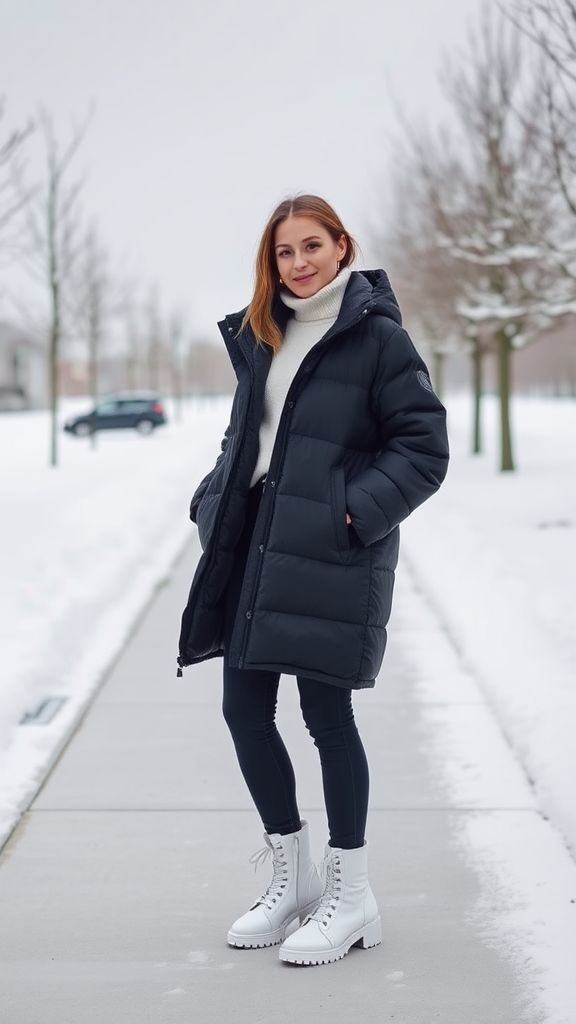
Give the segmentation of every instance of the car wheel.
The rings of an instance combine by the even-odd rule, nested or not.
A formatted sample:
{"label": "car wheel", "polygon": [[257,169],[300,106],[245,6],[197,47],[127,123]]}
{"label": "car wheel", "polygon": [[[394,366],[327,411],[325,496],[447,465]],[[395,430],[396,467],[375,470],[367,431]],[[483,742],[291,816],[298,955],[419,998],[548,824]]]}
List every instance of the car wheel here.
{"label": "car wheel", "polygon": [[151,434],[154,429],[154,424],[152,420],[148,419],[140,419],[136,425],[136,429],[139,433],[143,435],[147,435]]}
{"label": "car wheel", "polygon": [[83,437],[90,435],[92,432],[92,428],[89,423],[82,422],[77,424],[73,428],[73,432],[76,436]]}

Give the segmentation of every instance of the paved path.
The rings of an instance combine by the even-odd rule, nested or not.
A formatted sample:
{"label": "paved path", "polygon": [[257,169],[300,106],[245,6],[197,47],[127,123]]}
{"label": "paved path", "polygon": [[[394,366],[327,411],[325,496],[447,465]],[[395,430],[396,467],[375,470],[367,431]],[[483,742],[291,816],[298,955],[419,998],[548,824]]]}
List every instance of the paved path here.
{"label": "paved path", "polygon": [[[531,788],[477,688],[403,562],[399,568],[389,647],[376,688],[354,695],[356,716],[372,772],[367,833],[371,881],[382,912],[384,943],[368,951],[355,948],[337,964],[300,968],[278,962],[278,949],[236,950],[226,944],[227,927],[264,889],[270,878],[269,860],[255,873],[248,856],[264,844],[261,824],[244,783],[221,711],[221,659],[190,667],[179,680],[175,673],[176,634],[198,550],[194,541],[153,602],[68,745],[0,856],[0,1018],[3,1024],[196,1024],[354,1021],[402,1024],[574,1024],[561,1010],[571,953],[565,951],[566,911],[575,890],[576,869],[555,831],[536,811]],[[318,754],[300,716],[294,676],[281,677],[278,723],[295,765],[301,814],[310,820],[313,850],[319,861],[328,837]]]}

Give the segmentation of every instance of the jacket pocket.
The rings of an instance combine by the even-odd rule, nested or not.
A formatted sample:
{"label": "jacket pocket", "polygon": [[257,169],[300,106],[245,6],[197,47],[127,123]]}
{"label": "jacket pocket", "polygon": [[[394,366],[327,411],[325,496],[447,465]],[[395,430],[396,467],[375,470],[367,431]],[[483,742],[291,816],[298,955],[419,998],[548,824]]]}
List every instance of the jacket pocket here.
{"label": "jacket pocket", "polygon": [[349,526],[346,521],[346,510],[345,472],[343,466],[339,465],[332,468],[330,477],[331,481],[331,500],[332,514],[338,550],[347,555],[350,550]]}
{"label": "jacket pocket", "polygon": [[196,518],[196,522],[200,544],[203,551],[207,548],[212,532],[215,521],[218,502],[221,496],[220,492],[216,493],[204,494],[200,500],[197,510]]}

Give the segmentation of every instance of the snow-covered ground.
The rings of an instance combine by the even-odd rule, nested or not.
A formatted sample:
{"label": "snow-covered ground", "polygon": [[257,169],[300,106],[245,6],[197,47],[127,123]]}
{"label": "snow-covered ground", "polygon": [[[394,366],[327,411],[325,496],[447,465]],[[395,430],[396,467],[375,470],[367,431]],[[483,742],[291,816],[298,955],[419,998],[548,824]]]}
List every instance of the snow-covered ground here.
{"label": "snow-covered ground", "polygon": [[[126,431],[99,435],[96,452],[87,441],[61,436],[61,466],[55,470],[47,467],[48,421],[45,413],[0,416],[0,496],[2,512],[0,610],[3,632],[0,702],[0,841],[53,760],[72,722],[86,705],[104,671],[190,533],[188,503],[195,485],[214,462],[228,417],[230,397],[187,403],[182,424],[172,423],[148,439]],[[446,396],[452,457],[444,487],[401,525],[401,558],[408,559],[424,591],[431,596],[468,669],[475,677],[534,784],[539,805],[576,851],[576,811],[572,782],[575,773],[576,639],[574,616],[574,570],[576,566],[576,475],[575,471],[576,403],[569,400],[515,399],[513,412],[518,472],[498,472],[496,400],[487,396],[484,405],[485,455],[468,456],[471,401],[466,395]],[[19,724],[22,715],[48,697],[66,697],[66,702],[50,724],[39,728]],[[62,419],[84,403],[66,403]],[[177,653],[177,627],[175,623],[174,659]],[[424,660],[434,652],[419,652]]]}
{"label": "snow-covered ground", "polygon": [[426,595],[431,598],[469,671],[474,675],[535,788],[538,805],[562,833],[573,854],[576,850],[576,801],[573,793],[576,773],[576,625],[575,606],[576,534],[576,401],[569,399],[516,398],[512,410],[517,471],[504,473],[498,470],[498,405],[493,395],[484,400],[483,422],[486,449],[482,455],[470,456],[471,399],[463,394],[446,398],[452,458],[443,487],[401,526],[401,556],[411,564]]}
{"label": "snow-covered ground", "polygon": [[[214,462],[228,419],[230,396],[186,403],[182,423],[178,423],[168,402],[169,424],[145,438],[132,431],[99,432],[94,450],[89,441],[60,433],[60,465],[48,468],[48,415],[44,412],[0,415],[0,507],[3,515],[0,536],[0,620],[2,624],[0,703],[0,844],[53,762],[72,725],[89,700],[107,666],[127,636],[134,621],[195,527],[188,520],[188,504],[197,483]],[[20,724],[21,717],[49,698],[66,698],[52,721],[42,726]],[[84,410],[90,402],[67,400],[62,406],[62,422],[72,413]],[[174,673],[176,669],[178,626],[175,622]]]}

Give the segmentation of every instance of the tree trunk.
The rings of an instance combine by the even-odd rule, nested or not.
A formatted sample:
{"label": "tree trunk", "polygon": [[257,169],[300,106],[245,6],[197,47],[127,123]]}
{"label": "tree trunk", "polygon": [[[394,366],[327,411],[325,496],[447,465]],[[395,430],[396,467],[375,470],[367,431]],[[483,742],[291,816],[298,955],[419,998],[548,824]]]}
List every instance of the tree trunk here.
{"label": "tree trunk", "polygon": [[473,439],[472,454],[478,454],[482,452],[482,438],[481,405],[483,390],[483,356],[479,340],[474,338],[472,355],[473,397],[474,406],[473,409]]}
{"label": "tree trunk", "polygon": [[514,470],[510,417],[510,394],[511,348],[510,341],[504,330],[500,329],[497,333],[498,375],[500,414],[500,441],[501,445],[500,452],[501,457],[500,470],[505,471]]}
{"label": "tree trunk", "polygon": [[436,350],[433,354],[433,378],[434,390],[438,398],[442,401],[444,380],[444,353]]}
{"label": "tree trunk", "polygon": [[51,286],[52,304],[52,318],[50,336],[50,400],[51,422],[50,451],[50,466],[55,467],[58,463],[58,432],[59,352],[60,326],[59,319],[59,299],[57,283],[54,279]]}
{"label": "tree trunk", "polygon": [[48,200],[47,216],[48,220],[47,235],[48,239],[49,281],[51,304],[50,351],[50,396],[51,418],[50,460],[50,466],[55,467],[58,463],[58,428],[60,337],[61,330],[59,268],[56,247],[56,193],[55,186],[51,185]]}
{"label": "tree trunk", "polygon": [[170,364],[169,368],[171,379],[171,387],[174,403],[175,421],[180,424],[182,420],[182,371],[183,373],[181,354],[181,328],[178,326],[173,326],[170,335]]}
{"label": "tree trunk", "polygon": [[[99,378],[98,354],[99,344],[99,326],[97,316],[91,310],[89,326],[89,392],[95,409],[98,401],[99,383]],[[97,430],[93,430],[90,436],[90,443],[92,451],[97,449]]]}

